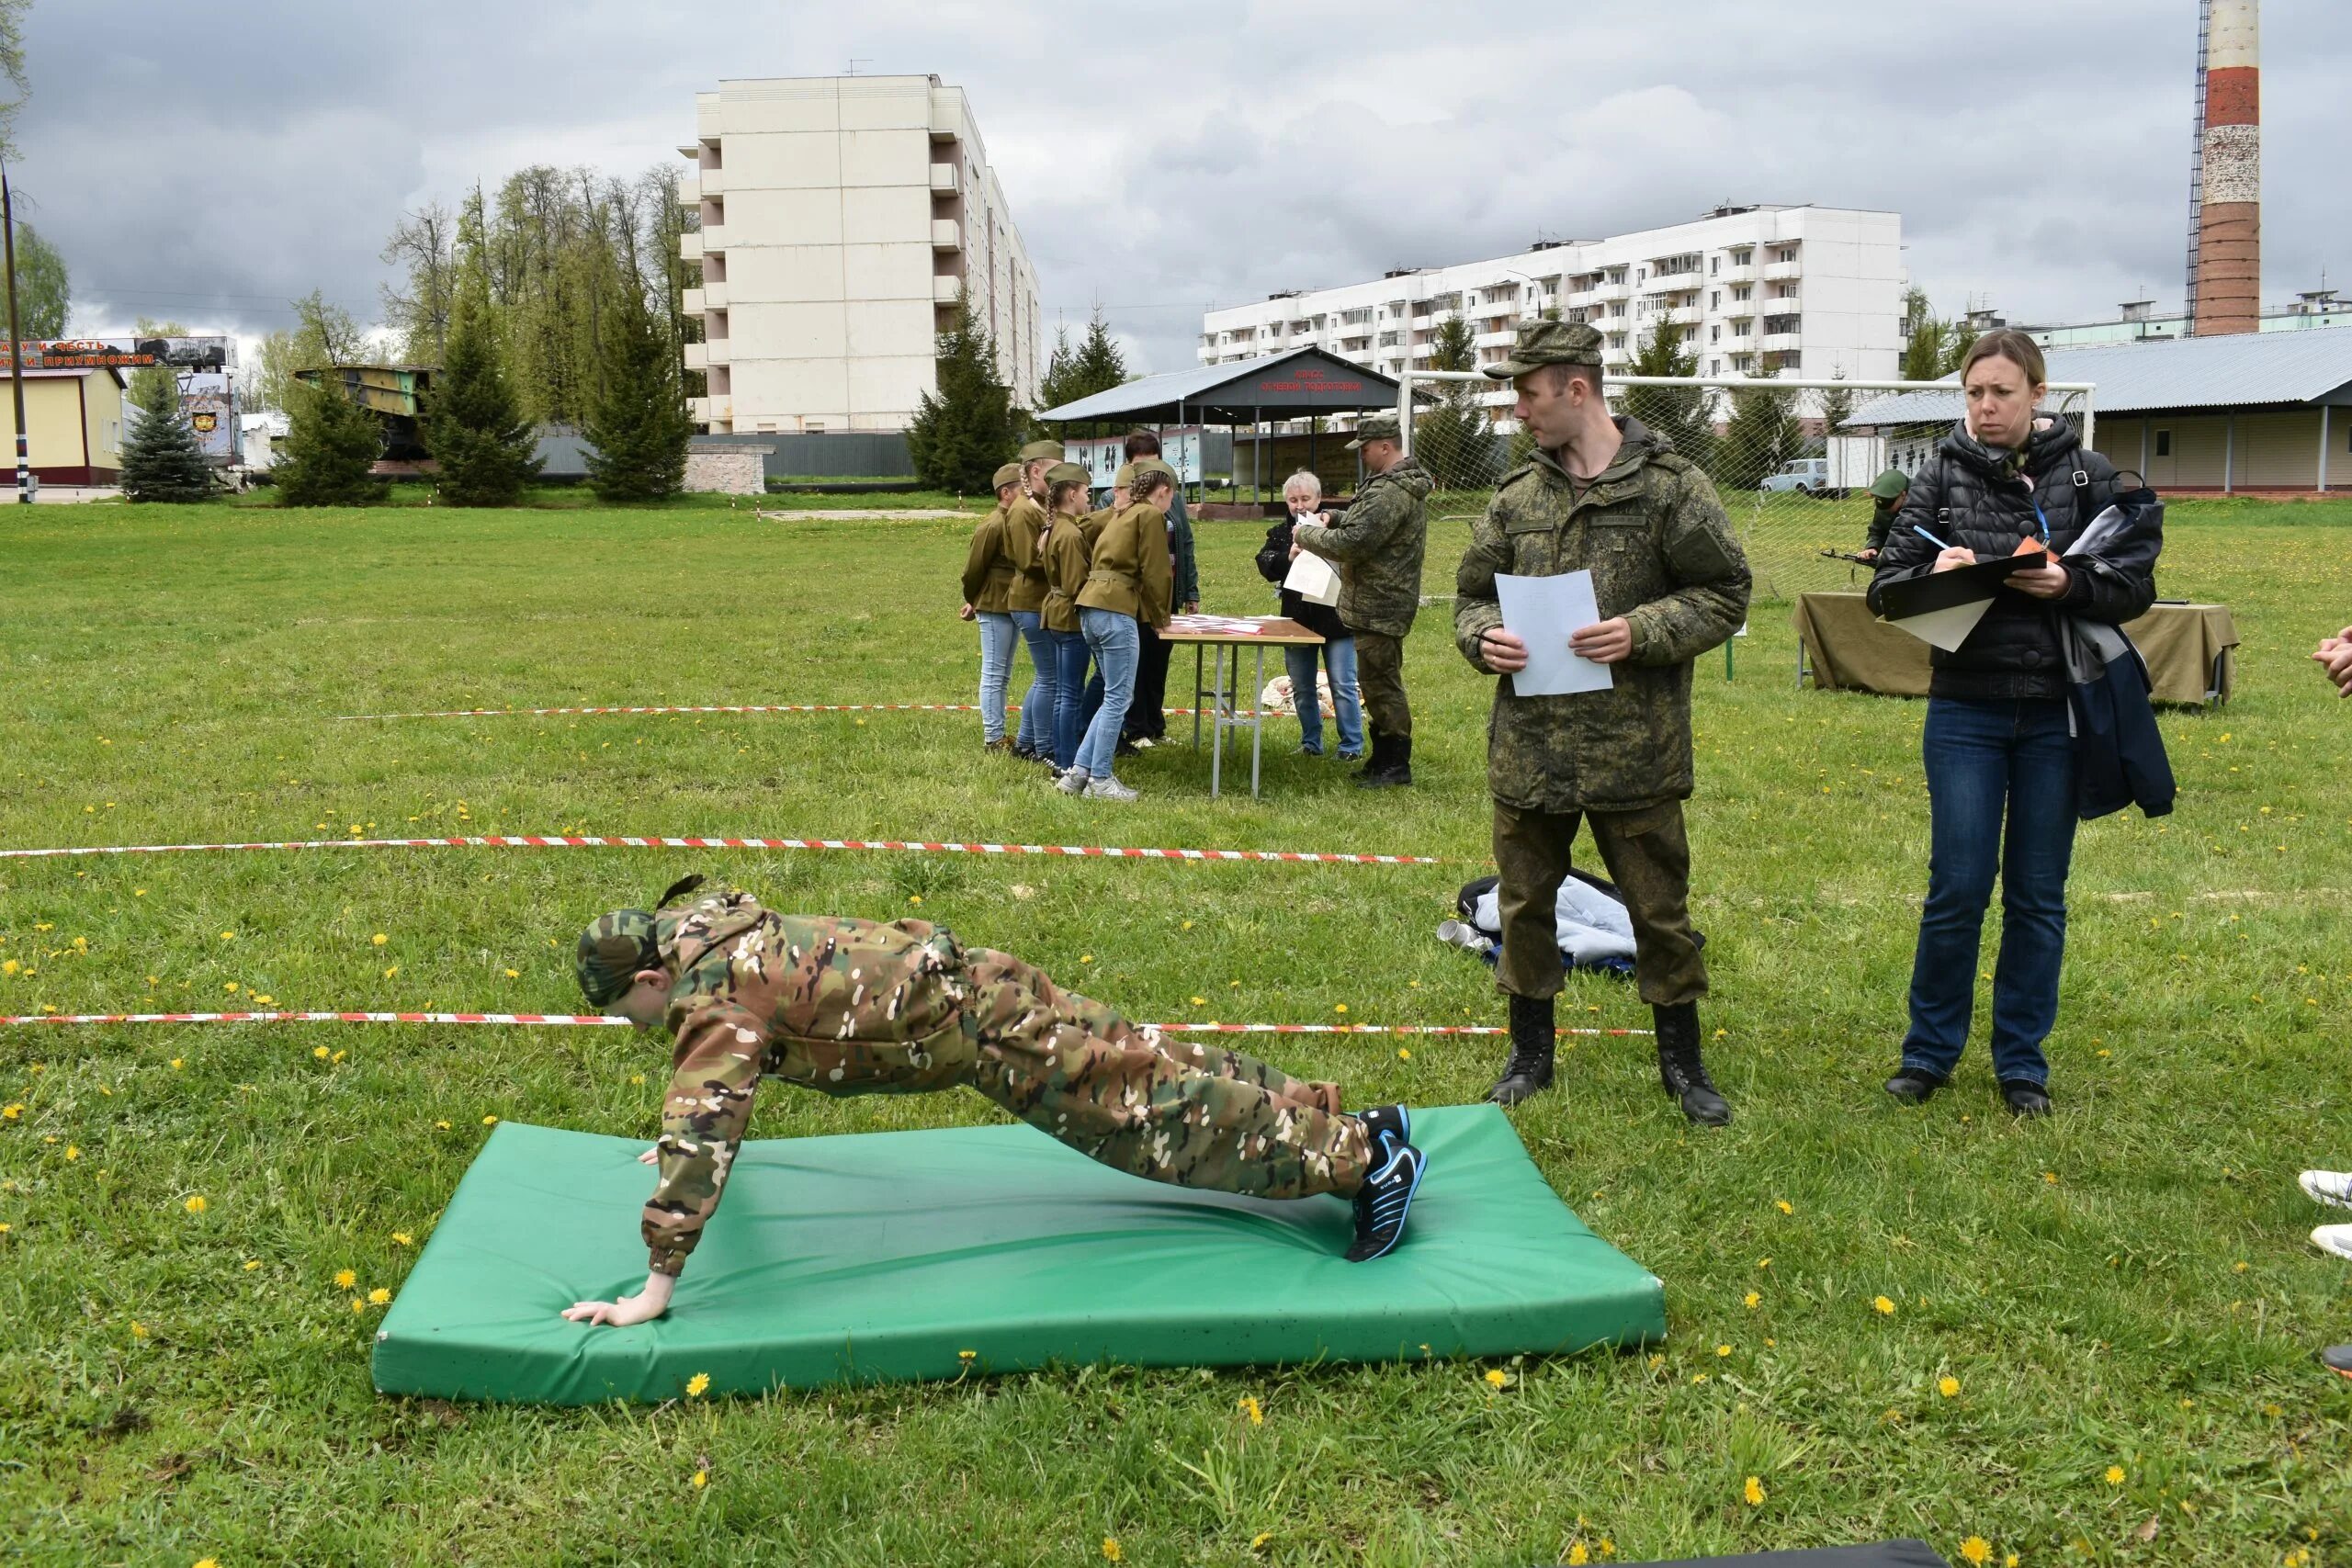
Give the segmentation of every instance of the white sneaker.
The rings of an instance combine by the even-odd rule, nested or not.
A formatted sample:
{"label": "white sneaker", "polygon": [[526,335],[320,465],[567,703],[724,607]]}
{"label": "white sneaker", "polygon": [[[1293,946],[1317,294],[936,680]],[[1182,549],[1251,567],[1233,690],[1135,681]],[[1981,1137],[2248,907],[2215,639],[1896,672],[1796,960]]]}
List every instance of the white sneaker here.
{"label": "white sneaker", "polygon": [[2312,1242],[2323,1250],[2352,1261],[2352,1224],[2337,1224],[2316,1227],[2311,1234]]}
{"label": "white sneaker", "polygon": [[2340,1207],[2352,1208],[2352,1173],[2312,1169],[2302,1172],[2299,1179],[2301,1190],[2314,1201]]}
{"label": "white sneaker", "polygon": [[1135,802],[1138,797],[1137,792],[1109,774],[1091,781],[1084,790],[1086,798],[1109,800],[1121,803]]}
{"label": "white sneaker", "polygon": [[1086,771],[1074,766],[1064,772],[1054,786],[1066,795],[1080,795],[1089,792],[1090,777]]}

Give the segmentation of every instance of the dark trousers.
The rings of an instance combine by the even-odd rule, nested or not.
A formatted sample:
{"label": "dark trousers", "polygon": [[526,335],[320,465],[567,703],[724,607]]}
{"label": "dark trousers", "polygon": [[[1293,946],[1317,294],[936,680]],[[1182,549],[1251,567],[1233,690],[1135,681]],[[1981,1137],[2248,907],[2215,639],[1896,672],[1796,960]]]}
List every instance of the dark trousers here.
{"label": "dark trousers", "polygon": [[1994,971],[1991,1055],[1998,1080],[2046,1083],[2049,1069],[2041,1044],[2054,1024],[2066,925],[2064,893],[2075,826],[2074,758],[2066,702],[2053,699],[1985,702],[1935,698],[1928,705],[1922,750],[1932,812],[1929,883],[1919,930],[1901,1065],[1947,1077],[1957,1065],[1970,1031],[1983,919],[1998,872],[2004,916],[1999,953]]}
{"label": "dark trousers", "polygon": [[1679,801],[1631,812],[1548,812],[1522,809],[1497,802],[1494,807],[1493,848],[1500,876],[1498,894],[1503,941],[1497,982],[1507,994],[1540,999],[1555,996],[1563,987],[1564,967],[1556,935],[1556,899],[1572,861],[1570,852],[1580,820],[1588,822],[1609,874],[1627,907],[1634,934],[1636,984],[1642,1000],[1658,1007],[1695,1001],[1708,992],[1704,963],[1688,919],[1689,848]]}
{"label": "dark trousers", "polygon": [[1123,727],[1123,738],[1161,739],[1166,736],[1165,704],[1171,645],[1160,638],[1151,625],[1140,623],[1139,661],[1134,697]]}
{"label": "dark trousers", "polygon": [[1404,639],[1382,634],[1360,630],[1353,633],[1357,646],[1359,683],[1363,711],[1373,734],[1408,739],[1412,734],[1411,717],[1403,679]]}

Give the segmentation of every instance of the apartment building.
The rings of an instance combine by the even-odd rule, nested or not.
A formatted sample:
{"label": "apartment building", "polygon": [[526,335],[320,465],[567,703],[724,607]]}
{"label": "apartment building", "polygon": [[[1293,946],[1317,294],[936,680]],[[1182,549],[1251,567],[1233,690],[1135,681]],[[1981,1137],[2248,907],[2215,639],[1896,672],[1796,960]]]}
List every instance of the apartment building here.
{"label": "apartment building", "polygon": [[682,235],[682,257],[701,266],[702,287],[685,291],[684,310],[702,319],[706,341],[685,347],[686,368],[707,372],[708,390],[691,412],[710,433],[902,431],[925,393],[933,390],[935,341],[965,299],[995,340],[1000,373],[1022,406],[1035,408],[1042,345],[1036,278],[963,91],[931,75],[730,80],[695,96],[696,137],[678,149],[695,167],[680,183],[679,200],[698,211],[700,229]]}
{"label": "apartment building", "polygon": [[[1675,333],[1705,376],[1891,378],[1898,373],[1905,279],[1900,214],[1804,206],[1726,206],[1688,223],[1601,239],[1543,243],[1514,255],[1442,266],[1394,270],[1374,280],[1316,290],[1279,292],[1258,303],[1205,312],[1197,356],[1213,365],[1313,344],[1387,376],[1428,367],[1436,330],[1452,314],[1468,319],[1479,364],[1498,363],[1506,355],[1519,320],[1556,309],[1564,319],[1591,321],[1604,333],[1606,368],[1623,370],[1655,323]],[[1498,424],[1510,428],[1510,389],[1501,387],[1483,396]]]}

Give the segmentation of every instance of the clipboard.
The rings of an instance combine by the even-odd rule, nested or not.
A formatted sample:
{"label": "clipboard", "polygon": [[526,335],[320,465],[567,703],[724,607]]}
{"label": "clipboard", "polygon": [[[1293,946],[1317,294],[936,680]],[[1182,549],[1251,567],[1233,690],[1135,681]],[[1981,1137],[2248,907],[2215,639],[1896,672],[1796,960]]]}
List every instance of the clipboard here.
{"label": "clipboard", "polygon": [[2021,570],[2037,569],[2048,563],[2049,557],[2039,547],[2030,551],[1976,562],[1973,565],[1888,583],[1880,592],[1882,618],[1944,651],[1956,651],[1973,630],[2009,576]]}

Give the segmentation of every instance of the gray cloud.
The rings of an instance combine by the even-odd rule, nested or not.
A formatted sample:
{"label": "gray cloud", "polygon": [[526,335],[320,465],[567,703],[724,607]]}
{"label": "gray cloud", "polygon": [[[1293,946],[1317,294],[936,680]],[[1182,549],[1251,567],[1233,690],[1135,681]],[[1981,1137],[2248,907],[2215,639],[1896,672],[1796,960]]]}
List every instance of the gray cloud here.
{"label": "gray cloud", "polygon": [[[285,323],[284,300],[316,287],[365,316],[374,309],[381,240],[402,209],[533,161],[588,162],[624,174],[669,158],[693,126],[692,93],[729,75],[931,71],[966,88],[1041,277],[1046,312],[1078,325],[1099,302],[1143,369],[1189,366],[1202,306],[1514,250],[1539,236],[1586,237],[1679,220],[1724,198],[1887,208],[1903,213],[1911,274],[1946,310],[1980,298],[2021,319],[2095,316],[2143,288],[2177,302],[2182,280],[2195,12],[2188,1],[2075,0],[1982,28],[1951,8],[1883,0],[1816,0],[1801,7],[1708,0],[1603,14],[1515,0],[1450,10],[1376,0],[1160,6],[865,2],[855,6],[706,0],[688,10],[590,0],[551,8],[497,0],[361,6],[288,0],[190,11],[137,0],[41,0],[28,33],[37,94],[21,124],[19,179],[74,268],[85,331],[166,314],[249,333]],[[2352,41],[2326,0],[2272,0],[2264,16],[2267,293],[2282,296],[2352,262],[2352,225],[2332,190],[2337,85],[2352,64]]]}

